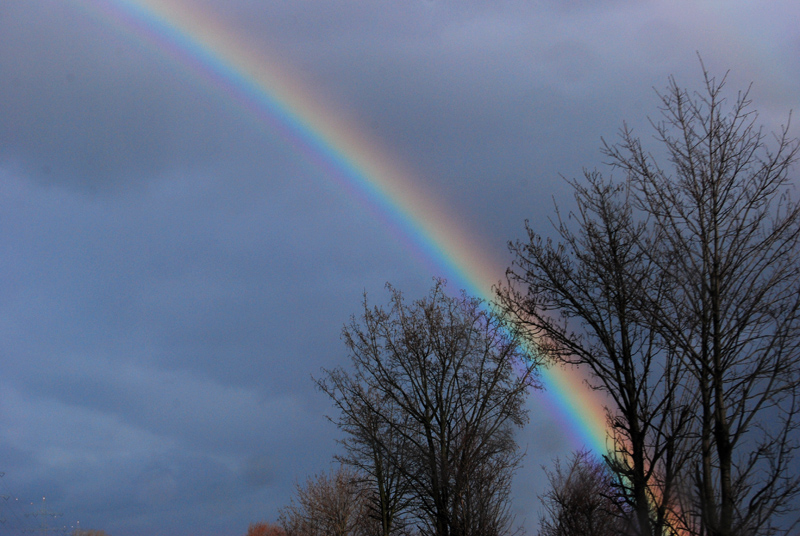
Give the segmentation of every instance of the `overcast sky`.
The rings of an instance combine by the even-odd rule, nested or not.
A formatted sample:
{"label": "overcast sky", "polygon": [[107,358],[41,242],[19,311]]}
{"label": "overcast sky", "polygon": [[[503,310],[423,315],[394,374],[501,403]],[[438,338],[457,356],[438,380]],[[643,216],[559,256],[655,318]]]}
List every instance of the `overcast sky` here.
{"label": "overcast sky", "polygon": [[[297,481],[329,468],[338,432],[325,418],[333,407],[313,386],[312,374],[347,362],[339,332],[366,292],[373,303],[385,303],[387,280],[413,298],[425,293],[437,271],[385,225],[382,219],[294,149],[274,127],[254,120],[235,100],[182,63],[81,0],[0,0],[0,473],[0,535],[38,526],[40,519],[24,515],[42,507],[64,515],[51,523],[107,530],[111,535],[242,536],[250,522],[275,519]],[[658,90],[674,75],[680,85],[696,89],[702,80],[698,52],[713,75],[729,74],[730,95],[752,83],[752,98],[767,129],[775,129],[800,107],[800,6],[796,0],[761,2],[731,1],[184,0],[189,9],[201,11],[260,54],[280,62],[336,115],[348,120],[402,167],[430,201],[450,214],[489,260],[507,267],[506,241],[522,237],[525,218],[544,233],[555,202],[569,208],[571,195],[562,179],[602,165],[601,136],[612,141],[624,120],[649,142],[648,116],[657,117]],[[577,447],[562,416],[552,412],[545,395],[531,397],[532,422],[518,435],[528,457],[514,484],[514,510],[530,534],[535,531],[543,480],[541,466]]]}

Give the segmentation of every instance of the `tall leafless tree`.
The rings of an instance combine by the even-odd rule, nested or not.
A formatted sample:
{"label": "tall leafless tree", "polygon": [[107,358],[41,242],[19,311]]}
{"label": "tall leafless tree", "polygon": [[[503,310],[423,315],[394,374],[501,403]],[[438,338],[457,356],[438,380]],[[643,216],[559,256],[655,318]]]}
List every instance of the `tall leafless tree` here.
{"label": "tall leafless tree", "polygon": [[[352,370],[327,371],[320,385],[342,411],[341,427],[352,436],[349,453],[376,472],[376,463],[385,464],[401,478],[404,497],[420,533],[439,536],[489,536],[509,533],[512,520],[508,508],[509,481],[520,459],[513,436],[514,429],[527,420],[524,404],[527,389],[538,386],[535,364],[526,358],[513,331],[481,301],[468,297],[454,298],[446,295],[443,281],[437,281],[427,297],[408,305],[399,291],[391,288],[390,308],[370,307],[365,298],[363,315],[346,326],[343,335],[352,359]],[[377,442],[378,446],[361,449],[365,440]],[[374,419],[376,432],[363,433]],[[377,462],[368,459],[374,452],[381,453]]]}
{"label": "tall leafless tree", "polygon": [[408,484],[402,473],[403,460],[408,442],[390,423],[400,423],[408,417],[400,413],[394,405],[387,403],[379,393],[366,391],[363,384],[352,381],[351,377],[341,370],[335,370],[328,373],[325,379],[317,382],[319,387],[333,399],[340,415],[333,420],[346,434],[341,442],[346,452],[336,457],[342,463],[356,469],[362,477],[359,482],[366,500],[367,515],[381,527],[381,536],[405,535],[407,513],[411,505]]}
{"label": "tall leafless tree", "polygon": [[728,103],[723,94],[725,78],[718,82],[704,70],[704,89],[693,95],[672,81],[662,99],[662,120],[653,126],[672,166],[670,171],[660,168],[628,129],[623,129],[620,143],[605,148],[611,164],[624,172],[635,189],[637,206],[648,215],[661,240],[647,251],[671,290],[651,303],[649,320],[688,370],[687,384],[697,396],[696,440],[691,476],[696,493],[685,509],[698,532],[712,536],[771,534],[779,530],[775,518],[795,507],[800,485],[798,475],[790,470],[796,448],[800,386],[800,206],[789,198],[790,172],[798,154],[798,141],[790,138],[788,124],[770,140],[757,125],[747,90]]}
{"label": "tall leafless tree", "polygon": [[546,240],[529,228],[529,240],[511,245],[516,260],[508,273],[508,286],[498,291],[500,304],[527,330],[535,347],[553,361],[590,367],[595,385],[610,395],[611,467],[619,476],[619,490],[635,510],[637,533],[656,535],[678,531],[713,536],[772,534],[787,528],[778,518],[794,508],[800,485],[791,465],[796,448],[800,361],[800,209],[789,197],[790,171],[798,153],[798,142],[788,137],[788,125],[775,135],[772,145],[756,124],[747,91],[728,104],[723,97],[724,78],[719,84],[704,71],[704,90],[692,95],[672,80],[662,99],[662,120],[652,124],[670,166],[662,168],[627,127],[623,127],[619,143],[603,145],[611,167],[625,174],[617,184],[596,172],[586,172],[586,184],[573,181],[578,208],[567,221],[556,220],[557,244]]}
{"label": "tall leafless tree", "polygon": [[510,244],[515,257],[513,267],[507,272],[509,285],[498,290],[498,300],[510,318],[514,318],[529,339],[530,348],[557,364],[588,367],[594,375],[593,386],[606,392],[613,403],[608,412],[611,434],[609,463],[617,475],[620,494],[628,502],[635,519],[631,525],[640,536],[660,535],[671,531],[671,513],[676,474],[685,457],[681,444],[687,438],[691,412],[683,386],[684,368],[673,352],[665,351],[642,311],[642,304],[649,298],[657,299],[668,291],[656,273],[658,268],[643,250],[643,244],[653,240],[646,221],[636,217],[630,203],[631,191],[627,183],[615,184],[595,172],[586,172],[584,184],[573,180],[577,208],[566,221],[559,216],[554,223],[560,242],[546,240],[527,225],[528,241]]}

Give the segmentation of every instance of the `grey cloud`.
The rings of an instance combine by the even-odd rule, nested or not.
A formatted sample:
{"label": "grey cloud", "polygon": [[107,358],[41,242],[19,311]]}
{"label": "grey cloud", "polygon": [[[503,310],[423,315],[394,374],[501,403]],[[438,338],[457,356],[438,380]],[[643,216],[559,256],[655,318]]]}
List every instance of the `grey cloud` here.
{"label": "grey cloud", "polygon": [[246,459],[244,467],[242,469],[242,474],[245,481],[248,485],[259,487],[268,485],[274,481],[275,477],[274,460],[274,456],[269,453],[259,453],[253,455]]}
{"label": "grey cloud", "polygon": [[[44,184],[54,184],[93,192],[117,188],[145,188],[149,182],[188,168],[202,173],[224,161],[226,167],[235,169],[246,157],[252,163],[247,172],[266,167],[288,148],[278,145],[278,152],[261,138],[240,138],[242,129],[254,129],[243,111],[218,106],[225,95],[174,59],[126,39],[106,44],[113,29],[84,16],[73,6],[40,0],[30,3],[14,3],[0,20],[0,88],[4,103],[0,108],[0,165]],[[37,38],[48,34],[47,41]]]}

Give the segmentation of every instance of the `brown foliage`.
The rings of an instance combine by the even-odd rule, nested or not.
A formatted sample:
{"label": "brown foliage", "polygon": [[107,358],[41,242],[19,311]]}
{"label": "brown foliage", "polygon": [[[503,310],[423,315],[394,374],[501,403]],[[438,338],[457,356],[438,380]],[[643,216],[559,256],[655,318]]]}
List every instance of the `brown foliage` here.
{"label": "brown foliage", "polygon": [[304,485],[297,484],[295,496],[289,505],[280,511],[279,521],[289,536],[357,536],[375,532],[365,514],[365,497],[360,485],[358,476],[351,469],[341,468],[329,474],[325,473],[308,478]]}
{"label": "brown foliage", "polygon": [[286,536],[284,529],[280,526],[264,522],[260,522],[249,525],[246,536]]}

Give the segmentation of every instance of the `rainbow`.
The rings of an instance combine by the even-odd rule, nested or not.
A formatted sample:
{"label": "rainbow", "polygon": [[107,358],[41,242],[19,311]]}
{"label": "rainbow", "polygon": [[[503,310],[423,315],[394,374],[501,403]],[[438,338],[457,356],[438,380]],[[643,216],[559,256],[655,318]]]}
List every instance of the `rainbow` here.
{"label": "rainbow", "polygon": [[[288,144],[324,171],[325,175],[376,214],[419,260],[473,295],[491,300],[491,289],[505,269],[485,257],[476,244],[445,210],[416,188],[409,175],[351,125],[322,104],[318,96],[312,95],[281,66],[255,47],[249,46],[210,15],[191,8],[181,0],[74,0],[87,14],[153,47],[219,90],[225,96],[239,105],[261,127],[280,134]],[[577,448],[588,448],[598,454],[607,452],[607,433],[604,407],[598,396],[585,386],[583,379],[576,371],[554,367],[542,372],[546,393],[541,399],[548,410],[558,415]]]}

